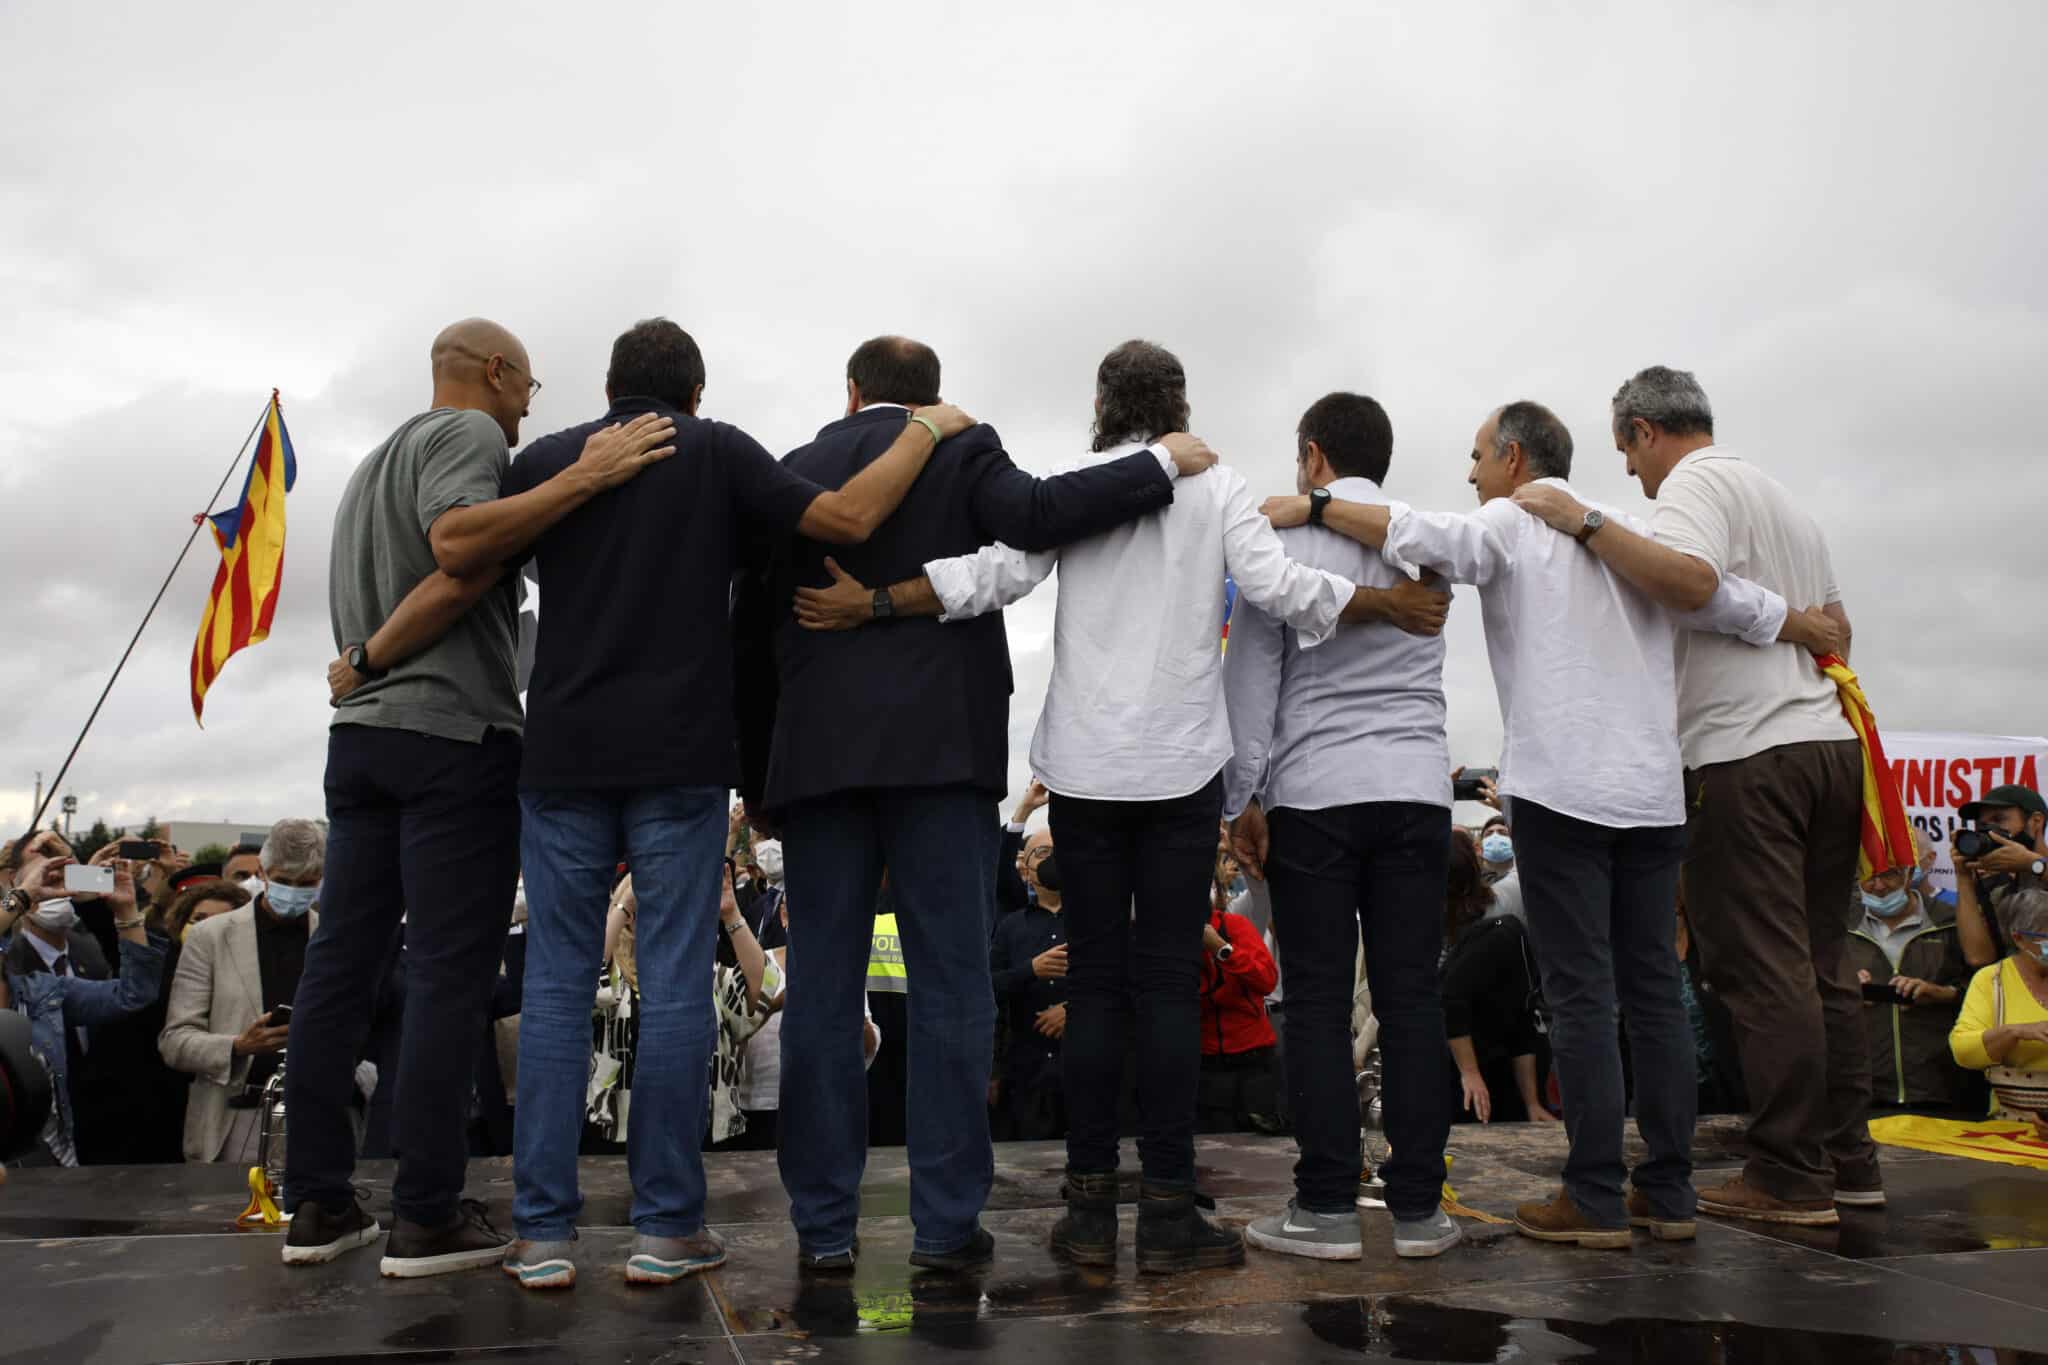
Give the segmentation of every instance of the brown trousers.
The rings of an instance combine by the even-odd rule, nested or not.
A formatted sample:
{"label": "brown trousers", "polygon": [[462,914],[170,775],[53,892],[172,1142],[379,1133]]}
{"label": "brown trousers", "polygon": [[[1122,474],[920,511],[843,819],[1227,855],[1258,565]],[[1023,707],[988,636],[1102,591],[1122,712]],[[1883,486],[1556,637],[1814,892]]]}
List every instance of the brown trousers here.
{"label": "brown trousers", "polygon": [[1871,1189],[1880,1183],[1876,1153],[1867,1128],[1871,1083],[1859,992],[1847,955],[1848,907],[1855,888],[1862,805],[1860,744],[1853,741],[1794,743],[1686,773],[1689,842],[1681,878],[1685,903],[1707,982],[1728,1007],[1752,1108],[1745,1182],[1783,1201],[1831,1200],[1837,1186]]}

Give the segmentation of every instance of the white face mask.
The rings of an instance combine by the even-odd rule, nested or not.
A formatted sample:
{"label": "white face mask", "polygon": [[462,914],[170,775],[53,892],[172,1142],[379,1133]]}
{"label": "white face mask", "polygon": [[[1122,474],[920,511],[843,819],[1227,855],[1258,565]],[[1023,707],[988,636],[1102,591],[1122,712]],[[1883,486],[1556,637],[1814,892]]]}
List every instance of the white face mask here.
{"label": "white face mask", "polygon": [[267,889],[267,884],[261,877],[254,874],[247,874],[236,884],[252,898],[262,895]]}
{"label": "white face mask", "polygon": [[309,887],[298,887],[279,884],[266,884],[265,889],[265,901],[273,913],[284,919],[296,919],[308,913],[317,900],[320,890],[320,883]]}
{"label": "white face mask", "polygon": [[54,933],[65,933],[72,929],[79,919],[71,898],[53,898],[42,901],[28,913],[29,920],[38,927]]}
{"label": "white face mask", "polygon": [[765,840],[755,850],[755,861],[763,874],[770,882],[781,882],[784,870],[784,858],[782,846],[779,841]]}

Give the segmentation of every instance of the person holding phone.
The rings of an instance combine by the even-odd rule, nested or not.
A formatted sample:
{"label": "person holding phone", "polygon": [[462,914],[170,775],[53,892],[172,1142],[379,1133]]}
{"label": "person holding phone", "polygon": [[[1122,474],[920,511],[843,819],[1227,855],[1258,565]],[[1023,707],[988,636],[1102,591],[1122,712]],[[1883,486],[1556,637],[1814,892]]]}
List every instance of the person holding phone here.
{"label": "person holding phone", "polygon": [[326,839],[320,826],[307,818],[277,821],[262,846],[258,875],[247,880],[255,895],[250,903],[192,924],[184,938],[159,1049],[167,1066],[193,1077],[184,1126],[183,1151],[186,1161],[248,1163],[256,1158],[262,1089],[282,1062],[288,1041],[291,1006],[303,973],[307,945],[320,920],[315,909],[324,874]]}

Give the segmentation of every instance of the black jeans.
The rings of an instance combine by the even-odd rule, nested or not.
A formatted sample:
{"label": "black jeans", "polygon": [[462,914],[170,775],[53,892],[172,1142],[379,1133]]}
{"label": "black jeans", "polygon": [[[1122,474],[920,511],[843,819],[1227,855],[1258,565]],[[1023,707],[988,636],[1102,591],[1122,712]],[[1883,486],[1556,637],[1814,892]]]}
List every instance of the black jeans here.
{"label": "black jeans", "polygon": [[477,1040],[485,1029],[517,880],[520,818],[516,789],[521,749],[517,736],[496,730],[474,745],[396,729],[350,725],[332,729],[325,782],[329,830],[319,927],[307,947],[288,1044],[286,1086],[290,1130],[285,1184],[292,1197],[339,1209],[351,1203],[355,1148],[349,1117],[355,1070],[372,1025],[372,1007],[401,919],[405,915],[407,988],[397,1073],[380,1075],[379,1090],[394,1086],[394,1125],[399,1164],[393,1190],[393,1210],[408,1221],[436,1226],[454,1216],[464,1188],[467,1119]]}
{"label": "black jeans", "polygon": [[1638,1122],[1649,1155],[1632,1173],[1632,1182],[1661,1217],[1685,1219],[1695,1214],[1691,1151],[1697,1104],[1695,1043],[1681,993],[1675,943],[1676,899],[1687,834],[1683,826],[1615,828],[1592,824],[1518,797],[1510,807],[1525,914],[1537,955],[1570,1146],[1563,1182],[1575,1205],[1596,1226],[1626,1228],[1623,1134],[1626,1104],[1617,1012],[1626,1020]]}
{"label": "black jeans", "polygon": [[1220,774],[1189,796],[1157,801],[1107,801],[1052,795],[1050,820],[1059,858],[1069,955],[1067,1024],[1062,1046],[1069,1126],[1068,1162],[1075,1173],[1110,1173],[1118,1167],[1117,1108],[1127,1042],[1135,1038],[1140,1127],[1138,1145],[1143,1176],[1152,1182],[1191,1185],[1195,1178],[1193,1133],[1200,1060],[1200,970],[1222,801]]}
{"label": "black jeans", "polygon": [[1444,807],[1415,803],[1373,802],[1313,811],[1279,808],[1268,813],[1270,844],[1266,868],[1286,996],[1286,1079],[1300,1154],[1296,1166],[1297,1203],[1308,1212],[1339,1213],[1353,1210],[1362,1165],[1359,1113],[1349,1030],[1355,951],[1361,936],[1384,1066],[1385,1131],[1393,1153],[1382,1170],[1390,1212],[1403,1221],[1428,1218],[1440,1205],[1452,1101],[1438,976],[1451,821]]}

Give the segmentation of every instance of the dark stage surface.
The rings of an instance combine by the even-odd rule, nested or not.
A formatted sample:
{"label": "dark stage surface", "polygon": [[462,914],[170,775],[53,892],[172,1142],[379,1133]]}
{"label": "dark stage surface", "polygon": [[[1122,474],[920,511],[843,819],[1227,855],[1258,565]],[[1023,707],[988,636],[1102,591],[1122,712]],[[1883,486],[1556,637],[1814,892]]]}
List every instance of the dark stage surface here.
{"label": "dark stage surface", "polygon": [[[879,1152],[868,1165],[859,1274],[849,1279],[801,1280],[772,1155],[709,1156],[712,1222],[732,1251],[721,1271],[665,1289],[628,1288],[622,1278],[628,1196],[622,1159],[588,1160],[579,1286],[564,1294],[523,1293],[496,1270],[406,1282],[379,1280],[375,1247],[328,1266],[288,1271],[278,1262],[278,1234],[232,1232],[244,1173],[226,1166],[14,1171],[0,1195],[0,1281],[8,1290],[0,1364],[277,1360],[708,1362],[1162,1361],[1182,1365],[1300,1360],[1766,1362],[2000,1362],[2047,1360],[2048,1322],[2048,1174],[1886,1148],[1889,1210],[1845,1214],[1839,1231],[1778,1230],[1702,1220],[1696,1244],[1664,1245],[1639,1234],[1633,1252],[1560,1250],[1468,1222],[1477,1243],[1432,1262],[1396,1262],[1384,1212],[1367,1211],[1365,1261],[1318,1263],[1250,1251],[1246,1269],[1153,1280],[1132,1265],[1133,1211],[1126,1207],[1122,1264],[1111,1273],[1067,1269],[1046,1252],[1064,1154],[1056,1144],[1001,1145],[988,1225],[998,1239],[995,1265],[965,1278],[912,1271],[902,1151]],[[1559,1125],[1456,1130],[1453,1181],[1465,1203],[1499,1214],[1552,1190],[1564,1147]],[[1284,1206],[1293,1147],[1283,1139],[1203,1139],[1203,1185],[1234,1224]],[[510,1170],[506,1162],[473,1162],[469,1188],[509,1230]],[[1734,1128],[1719,1120],[1700,1129],[1701,1184],[1736,1162]],[[379,1220],[388,1224],[388,1162],[364,1170]]]}

